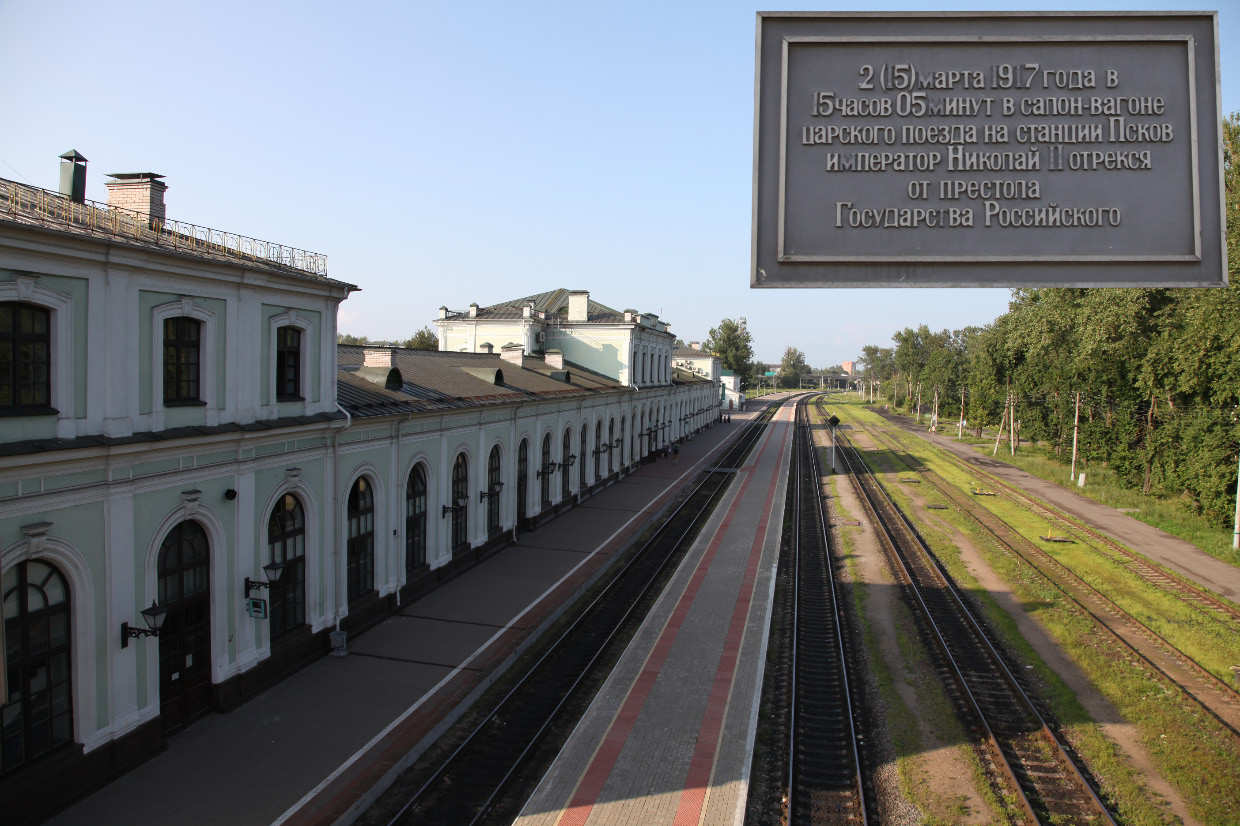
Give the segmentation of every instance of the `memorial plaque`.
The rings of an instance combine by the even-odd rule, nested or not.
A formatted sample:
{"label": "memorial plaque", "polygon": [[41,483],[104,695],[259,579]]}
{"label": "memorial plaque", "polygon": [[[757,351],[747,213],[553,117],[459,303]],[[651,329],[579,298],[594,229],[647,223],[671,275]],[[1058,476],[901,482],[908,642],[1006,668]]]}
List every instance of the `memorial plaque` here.
{"label": "memorial plaque", "polygon": [[751,281],[753,287],[962,286],[1222,286],[1227,284],[1216,15],[1208,13],[824,13],[758,14],[753,231]]}

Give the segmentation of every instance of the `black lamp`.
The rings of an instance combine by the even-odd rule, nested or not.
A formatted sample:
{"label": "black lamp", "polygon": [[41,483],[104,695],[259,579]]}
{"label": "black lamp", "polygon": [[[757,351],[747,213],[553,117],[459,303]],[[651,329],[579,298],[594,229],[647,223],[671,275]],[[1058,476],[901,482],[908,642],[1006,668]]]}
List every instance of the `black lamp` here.
{"label": "black lamp", "polygon": [[467,507],[468,501],[468,497],[461,496],[456,498],[456,506],[443,505],[443,516],[446,517],[449,513],[453,513],[461,511]]}
{"label": "black lamp", "polygon": [[129,638],[136,638],[148,636],[157,636],[165,620],[168,610],[167,606],[158,606],[154,600],[150,608],[140,611],[148,627],[140,628],[130,626],[127,622],[123,622],[121,629],[122,648],[127,648]]}
{"label": "black lamp", "polygon": [[266,582],[255,580],[251,580],[248,576],[244,580],[244,586],[243,597],[248,598],[252,590],[266,589],[279,580],[285,567],[284,563],[274,561],[262,567],[267,580]]}
{"label": "black lamp", "polygon": [[502,490],[505,482],[497,481],[486,490],[480,491],[479,498],[479,502],[481,502],[485,499],[490,496],[498,495]]}

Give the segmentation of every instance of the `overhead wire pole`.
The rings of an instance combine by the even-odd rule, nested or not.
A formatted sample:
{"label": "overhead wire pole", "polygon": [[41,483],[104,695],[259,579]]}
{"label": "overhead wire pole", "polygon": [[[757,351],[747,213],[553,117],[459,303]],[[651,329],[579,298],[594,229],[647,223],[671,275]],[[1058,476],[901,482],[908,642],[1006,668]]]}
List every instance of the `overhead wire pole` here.
{"label": "overhead wire pole", "polygon": [[958,421],[958,440],[962,439],[963,425],[963,414],[965,403],[965,389],[962,385],[961,398],[960,413]]}
{"label": "overhead wire pole", "polygon": [[[1080,390],[1076,391],[1076,399],[1074,419],[1074,430],[1070,480],[1076,482],[1075,468],[1078,442],[1079,422]],[[1237,511],[1237,519],[1240,520],[1240,498],[1238,498]],[[1237,537],[1240,538],[1240,533],[1237,533]],[[1240,496],[1240,490],[1238,490],[1238,496]]]}

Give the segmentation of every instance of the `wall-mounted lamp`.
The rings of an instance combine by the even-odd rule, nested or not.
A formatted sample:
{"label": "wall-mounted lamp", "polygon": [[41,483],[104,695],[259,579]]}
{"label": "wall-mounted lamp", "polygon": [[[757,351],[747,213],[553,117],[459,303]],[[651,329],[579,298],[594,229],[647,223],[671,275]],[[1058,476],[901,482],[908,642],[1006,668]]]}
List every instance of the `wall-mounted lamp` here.
{"label": "wall-mounted lamp", "polygon": [[224,493],[224,498],[229,501],[232,501],[236,499],[239,493],[234,489],[228,488]]}
{"label": "wall-mounted lamp", "polygon": [[480,503],[489,496],[499,495],[504,485],[504,482],[498,481],[492,485],[486,490],[480,491],[479,498]]}
{"label": "wall-mounted lamp", "polygon": [[575,463],[576,458],[577,458],[575,454],[570,454],[568,458],[564,461],[559,464],[559,469],[563,470],[572,467]]}
{"label": "wall-mounted lamp", "polygon": [[468,497],[456,497],[456,506],[442,505],[443,511],[442,516],[445,517],[449,514],[462,511],[467,507],[468,501]]}
{"label": "wall-mounted lamp", "polygon": [[130,626],[127,622],[123,622],[121,628],[122,649],[128,647],[129,638],[136,638],[148,636],[157,636],[164,623],[168,610],[167,606],[158,606],[153,600],[151,607],[140,611],[148,627],[140,628]]}
{"label": "wall-mounted lamp", "polygon": [[544,464],[542,468],[536,472],[536,476],[540,478],[554,474],[559,467],[554,461],[549,461]]}
{"label": "wall-mounted lamp", "polygon": [[248,598],[252,590],[265,589],[278,582],[281,576],[286,564],[274,561],[262,567],[267,580],[266,582],[255,580],[245,577],[244,582],[243,598]]}

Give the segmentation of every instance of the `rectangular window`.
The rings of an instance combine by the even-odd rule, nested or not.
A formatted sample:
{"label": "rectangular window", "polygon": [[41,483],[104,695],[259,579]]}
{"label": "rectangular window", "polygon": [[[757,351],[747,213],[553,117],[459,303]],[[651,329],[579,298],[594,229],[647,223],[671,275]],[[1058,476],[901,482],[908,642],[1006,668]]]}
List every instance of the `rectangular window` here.
{"label": "rectangular window", "polygon": [[56,413],[51,408],[50,354],[50,311],[37,306],[13,302],[0,303],[0,414]]}
{"label": "rectangular window", "polygon": [[164,369],[163,396],[165,404],[201,404],[200,393],[200,322],[188,317],[178,317],[164,319]]}
{"label": "rectangular window", "polygon": [[277,334],[277,363],[276,392],[278,401],[286,401],[303,400],[300,384],[301,375],[301,332],[297,327],[278,327]]}

